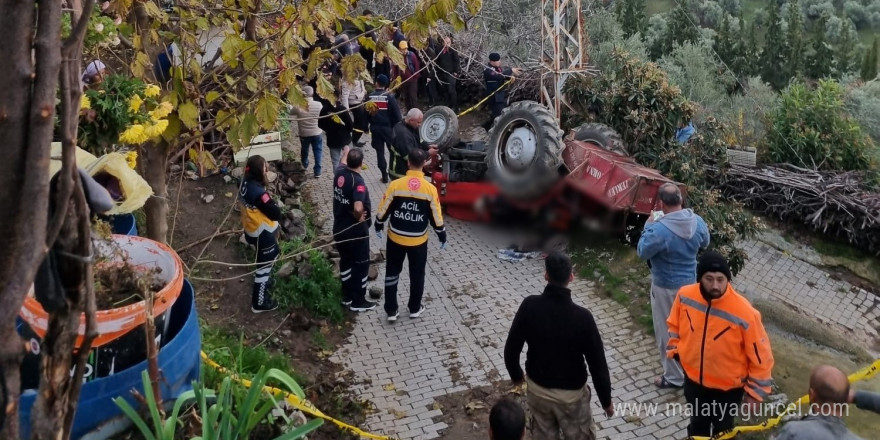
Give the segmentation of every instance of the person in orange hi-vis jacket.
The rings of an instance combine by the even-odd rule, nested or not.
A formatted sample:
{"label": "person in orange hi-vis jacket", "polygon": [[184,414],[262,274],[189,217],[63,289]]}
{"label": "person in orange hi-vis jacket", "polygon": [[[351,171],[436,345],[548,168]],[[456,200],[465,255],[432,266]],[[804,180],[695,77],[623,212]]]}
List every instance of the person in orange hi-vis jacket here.
{"label": "person in orange hi-vis jacket", "polygon": [[697,267],[697,283],[681,287],[675,299],[667,322],[670,339],[667,347],[667,356],[680,362],[685,374],[684,393],[690,418],[688,436],[710,436],[733,428],[735,415],[754,414],[771,391],[771,373],[774,363],[769,339],[762,323],[760,314],[743,296],[736,292],[730,283],[732,277],[727,260],[717,252],[707,251],[700,256]]}

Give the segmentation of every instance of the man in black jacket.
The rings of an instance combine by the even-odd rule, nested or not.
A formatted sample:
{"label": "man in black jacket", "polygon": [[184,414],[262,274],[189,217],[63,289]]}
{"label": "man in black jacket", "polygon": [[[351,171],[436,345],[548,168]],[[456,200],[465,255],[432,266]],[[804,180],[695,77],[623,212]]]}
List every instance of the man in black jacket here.
{"label": "man in black jacket", "polygon": [[443,37],[443,44],[437,55],[437,76],[438,88],[446,94],[447,106],[457,113],[459,112],[457,97],[457,79],[461,72],[460,58],[458,52],[452,48],[452,44],[451,37],[447,36]]}
{"label": "man in black jacket", "polygon": [[398,103],[393,94],[386,90],[389,84],[389,78],[383,74],[379,74],[376,80],[376,89],[367,96],[366,108],[369,115],[369,124],[372,140],[372,147],[376,150],[378,166],[382,175],[382,183],[388,183],[388,176],[387,165],[384,151],[387,144],[390,148],[392,137],[392,129],[401,119],[401,113]]}
{"label": "man in black jacket", "polygon": [[521,74],[522,70],[518,68],[502,67],[500,54],[492,52],[489,56],[489,65],[483,72],[486,91],[486,95],[490,97],[487,102],[490,110],[490,119],[483,125],[488,131],[496,119],[507,106],[508,96],[507,91],[501,88],[509,81],[513,81],[515,77]]}
{"label": "man in black jacket", "polygon": [[351,115],[343,105],[338,97],[335,106],[327,100],[321,100],[322,108],[318,122],[318,127],[325,132],[327,145],[330,152],[332,167],[335,169],[340,163],[342,153],[344,148],[352,142],[352,131],[354,127]]}
{"label": "man in black jacket", "polygon": [[[542,294],[529,296],[522,303],[514,318],[504,350],[506,368],[515,386],[527,381],[527,400],[532,416],[532,440],[557,439],[561,429],[565,439],[592,440],[596,438],[590,407],[591,392],[586,383],[588,365],[599,400],[607,416],[612,416],[614,412],[611,400],[611,385],[601,337],[592,315],[588,310],[575,304],[571,298],[571,291],[566,287],[573,278],[572,265],[568,255],[553,251],[545,260],[547,286]],[[524,343],[528,343],[525,376],[520,366],[519,359]]]}
{"label": "man in black jacket", "polygon": [[393,178],[398,178],[403,177],[408,171],[407,157],[412,150],[417,149],[421,149],[432,154],[432,150],[436,149],[436,145],[426,143],[420,140],[420,135],[419,131],[423,118],[423,114],[418,108],[413,108],[408,111],[405,118],[394,127],[393,132],[393,141],[390,150],[390,159],[389,172]]}

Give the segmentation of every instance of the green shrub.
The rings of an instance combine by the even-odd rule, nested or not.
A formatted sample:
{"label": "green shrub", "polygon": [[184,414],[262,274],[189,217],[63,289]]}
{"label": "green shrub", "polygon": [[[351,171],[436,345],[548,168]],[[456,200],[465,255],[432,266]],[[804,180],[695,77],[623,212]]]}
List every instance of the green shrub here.
{"label": "green shrub", "polygon": [[[241,333],[233,332],[201,323],[200,327],[202,332],[202,349],[210,359],[227,369],[245,377],[251,377],[256,374],[264,367],[280,370],[293,377],[298,383],[305,384],[305,379],[294,371],[289,357],[281,353],[273,353],[265,347],[253,344],[249,345]],[[218,387],[224,376],[206,365],[202,370],[202,382],[209,387]]]}
{"label": "green shrub", "polygon": [[586,18],[585,26],[589,31],[590,42],[588,50],[591,64],[596,66],[604,71],[613,61],[612,56],[615,49],[619,49],[638,57],[647,58],[647,47],[642,40],[643,36],[639,33],[627,37],[616,17],[609,11],[603,9],[591,16]]}
{"label": "green shrub", "polygon": [[[759,219],[745,210],[741,204],[725,200],[717,188],[726,178],[723,171],[726,164],[727,137],[724,126],[713,118],[709,117],[697,124],[697,133],[684,145],[667,146],[663,148],[659,160],[654,166],[666,176],[687,185],[686,204],[705,220],[711,235],[711,247],[727,257],[734,273],[738,273],[744,266],[748,255],[735,244],[744,238],[753,237],[762,227]],[[715,165],[712,169],[706,165]]]}
{"label": "green shrub", "polygon": [[619,49],[615,49],[608,67],[600,75],[593,77],[580,77],[567,82],[564,90],[577,111],[569,113],[563,121],[563,125],[569,128],[575,127],[590,118],[590,109],[597,108],[599,113],[592,116],[595,121],[609,125],[621,134],[630,153],[639,163],[652,164],[658,159],[660,148],[673,141],[679,121],[691,119],[695,107],[682,94],[680,89],[670,83],[666,74],[654,63],[643,61]]}
{"label": "green shrub", "polygon": [[[301,254],[295,259],[297,268],[294,274],[286,278],[276,278],[276,285],[273,291],[273,296],[284,310],[290,310],[295,307],[301,307],[307,309],[316,317],[328,319],[336,324],[343,321],[345,315],[344,308],[341,304],[342,296],[342,287],[332,265],[320,251],[312,249],[297,241],[281,242],[281,257]],[[277,264],[275,270],[281,267]]]}
{"label": "green shrub", "polygon": [[[565,90],[575,109],[564,122],[567,127],[574,127],[588,119],[609,125],[621,134],[631,154],[639,163],[656,169],[666,176],[687,185],[687,204],[705,219],[711,231],[711,247],[728,256],[733,271],[738,272],[744,265],[746,254],[735,245],[738,241],[752,236],[760,226],[757,220],[744,211],[740,204],[722,201],[719,192],[713,188],[724,179],[727,145],[723,126],[711,117],[697,123],[697,134],[684,146],[674,143],[674,136],[680,121],[691,118],[695,106],[682,95],[680,89],[670,84],[667,76],[656,64],[642,61],[621,51],[615,51],[612,68],[595,77],[580,78],[567,84]],[[718,171],[709,173],[709,167]]]}
{"label": "green shrub", "polygon": [[676,85],[681,89],[683,96],[702,107],[700,113],[707,114],[714,114],[715,110],[724,107],[727,99],[727,90],[732,87],[736,80],[735,76],[721,66],[709,47],[699,44],[685,43],[674,48],[672,52],[662,57],[658,62],[659,66],[665,71],[671,83]]}
{"label": "green shrub", "polygon": [[726,98],[725,102],[713,111],[714,116],[725,126],[725,140],[730,146],[747,147],[759,147],[763,142],[766,132],[768,115],[775,109],[778,95],[772,88],[758,77],[752,77],[744,82],[744,90]]}
{"label": "green shrub", "polygon": [[782,93],[778,107],[771,115],[766,138],[769,160],[776,163],[787,163],[806,168],[821,170],[875,170],[877,166],[876,150],[869,137],[864,134],[856,121],[845,113],[842,87],[834,80],[820,80],[816,88],[812,89],[800,83],[792,84]]}
{"label": "green shrub", "polygon": [[875,146],[880,146],[880,80],[875,80],[865,83],[858,83],[848,87],[844,100],[846,112],[855,119],[866,133],[872,137]]}

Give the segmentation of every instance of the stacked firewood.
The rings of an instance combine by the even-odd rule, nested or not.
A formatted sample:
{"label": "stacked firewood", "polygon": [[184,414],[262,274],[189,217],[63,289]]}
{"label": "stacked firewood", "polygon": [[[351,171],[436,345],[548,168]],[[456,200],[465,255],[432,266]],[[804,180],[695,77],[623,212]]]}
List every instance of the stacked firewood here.
{"label": "stacked firewood", "polygon": [[860,172],[819,172],[784,164],[757,168],[750,168],[734,166],[729,169],[721,189],[725,195],[741,202],[756,211],[788,221],[798,221],[819,232],[848,242],[869,252],[880,255],[880,192],[869,184]]}

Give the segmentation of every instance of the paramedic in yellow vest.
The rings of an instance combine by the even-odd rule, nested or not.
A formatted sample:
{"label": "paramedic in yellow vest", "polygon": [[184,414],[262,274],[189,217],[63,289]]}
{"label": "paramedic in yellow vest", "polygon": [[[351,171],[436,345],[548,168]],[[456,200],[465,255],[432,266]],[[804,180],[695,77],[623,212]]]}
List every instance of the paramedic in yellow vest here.
{"label": "paramedic in yellow vest", "polygon": [[389,223],[386,255],[385,298],[384,308],[389,322],[395,322],[399,316],[397,297],[397,287],[404,259],[408,259],[410,278],[410,295],[408,306],[410,318],[419,318],[426,308],[421,302],[423,295],[429,225],[436,232],[441,244],[441,249],[445,248],[447,238],[437,191],[434,185],[426,180],[422,169],[428,157],[428,152],[417,148],[409,152],[408,157],[409,170],[404,177],[395,180],[390,183],[380,203],[375,223],[377,234],[380,238],[385,222]]}
{"label": "paramedic in yellow vest", "polygon": [[256,155],[250,157],[246,163],[244,178],[240,190],[240,200],[242,204],[241,217],[246,241],[257,249],[256,262],[263,263],[255,273],[252,297],[252,312],[260,313],[277,309],[277,303],[270,297],[269,290],[274,283],[270,280],[272,267],[279,253],[279,249],[275,234],[279,226],[278,222],[281,218],[281,210],[266,190],[266,178],[268,171],[268,165],[263,157]]}

